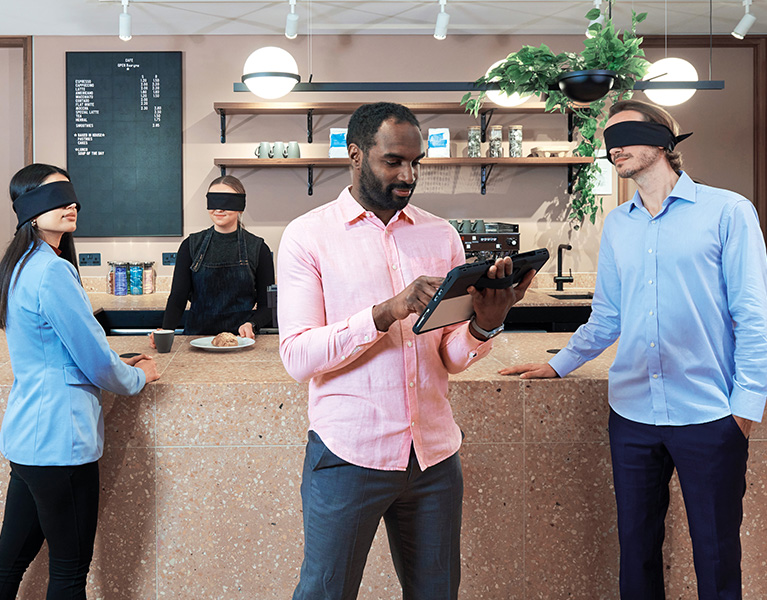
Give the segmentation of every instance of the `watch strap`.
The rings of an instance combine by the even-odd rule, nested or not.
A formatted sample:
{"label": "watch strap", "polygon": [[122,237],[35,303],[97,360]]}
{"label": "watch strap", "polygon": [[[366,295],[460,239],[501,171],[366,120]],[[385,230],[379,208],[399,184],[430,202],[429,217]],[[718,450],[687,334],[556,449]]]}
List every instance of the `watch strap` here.
{"label": "watch strap", "polygon": [[501,333],[505,329],[503,324],[496,328],[492,330],[486,330],[478,326],[478,325],[474,316],[470,321],[470,326],[474,331],[483,336],[488,340],[496,336]]}

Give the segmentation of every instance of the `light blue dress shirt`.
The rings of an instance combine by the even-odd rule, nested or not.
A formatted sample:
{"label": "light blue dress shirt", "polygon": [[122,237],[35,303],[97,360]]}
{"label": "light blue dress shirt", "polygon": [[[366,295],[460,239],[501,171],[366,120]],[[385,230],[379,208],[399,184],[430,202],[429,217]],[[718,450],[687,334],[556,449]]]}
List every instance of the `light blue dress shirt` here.
{"label": "light blue dress shirt", "polygon": [[609,371],[609,404],[620,416],[636,422],[659,425],[682,425],[708,422],[731,415],[761,422],[767,395],[767,259],[764,240],[753,203],[735,193],[694,183],[684,172],[654,218],[645,209],[637,192],[631,201],[614,209],[606,218],[601,242],[596,286],[590,320],[576,331],[566,346],[548,363],[562,377],[602,352],[620,337],[615,360]]}
{"label": "light blue dress shirt", "polygon": [[14,378],[0,432],[0,451],[10,461],[24,465],[43,466],[67,466],[84,464],[98,460],[103,452],[104,424],[101,403],[101,388],[120,395],[137,394],[145,384],[145,374],[141,369],[126,365],[109,346],[105,333],[94,317],[89,300],[72,265],[57,256],[48,244],[44,243],[30,253],[30,257],[17,279],[18,265],[14,271],[7,309],[6,336]]}

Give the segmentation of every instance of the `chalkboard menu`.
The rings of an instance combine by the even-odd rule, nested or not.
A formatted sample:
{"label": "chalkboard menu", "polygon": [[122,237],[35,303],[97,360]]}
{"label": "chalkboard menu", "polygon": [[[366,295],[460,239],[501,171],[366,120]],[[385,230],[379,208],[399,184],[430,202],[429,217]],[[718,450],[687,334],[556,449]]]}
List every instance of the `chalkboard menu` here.
{"label": "chalkboard menu", "polygon": [[68,52],[66,56],[67,112],[67,167],[82,207],[79,215],[76,237],[179,236],[183,234],[182,206],[182,96],[180,52]]}

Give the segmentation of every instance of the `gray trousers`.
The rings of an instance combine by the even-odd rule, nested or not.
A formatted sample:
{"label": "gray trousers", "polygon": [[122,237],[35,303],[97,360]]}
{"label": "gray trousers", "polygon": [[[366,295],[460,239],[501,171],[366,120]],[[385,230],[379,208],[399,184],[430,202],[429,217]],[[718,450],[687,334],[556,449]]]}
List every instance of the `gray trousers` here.
{"label": "gray trousers", "polygon": [[459,453],[422,472],[412,449],[407,471],[384,471],[355,466],[331,453],[316,433],[310,430],[301,486],[304,523],[305,548],[299,583],[292,600],[353,600],[357,597],[368,553],[382,516],[385,523],[394,566],[403,589],[403,600],[453,600],[457,599],[460,580],[460,534],[462,510],[463,480]]}

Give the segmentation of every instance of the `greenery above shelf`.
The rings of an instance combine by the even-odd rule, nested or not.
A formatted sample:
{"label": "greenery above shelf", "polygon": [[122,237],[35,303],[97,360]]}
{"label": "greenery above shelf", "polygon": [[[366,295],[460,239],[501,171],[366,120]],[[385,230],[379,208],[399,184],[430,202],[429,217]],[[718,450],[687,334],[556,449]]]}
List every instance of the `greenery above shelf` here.
{"label": "greenery above shelf", "polygon": [[[477,84],[498,83],[505,94],[537,95],[546,99],[545,111],[572,111],[574,128],[582,138],[575,151],[577,156],[594,158],[601,144],[596,132],[608,120],[604,110],[607,101],[631,97],[634,83],[645,75],[649,65],[640,46],[643,39],[636,36],[636,25],[646,18],[646,13],[637,14],[632,10],[631,30],[623,32],[622,36],[616,31],[610,18],[611,10],[609,1],[606,16],[597,7],[586,13],[586,18],[593,22],[588,29],[590,37],[584,40],[584,49],[579,53],[566,52],[555,54],[544,44],[539,47],[523,46],[519,51],[509,54],[505,60],[486,75],[477,80]],[[553,86],[558,76],[566,72],[598,69],[614,71],[617,77],[613,88],[604,98],[585,104],[577,104]],[[578,169],[572,191],[570,218],[578,229],[586,218],[593,224],[598,213],[602,211],[602,201],[593,192],[600,169],[594,161]],[[475,116],[480,112],[486,93],[481,91],[476,99],[470,91],[460,103]],[[595,22],[601,15],[604,19],[605,25]]]}

